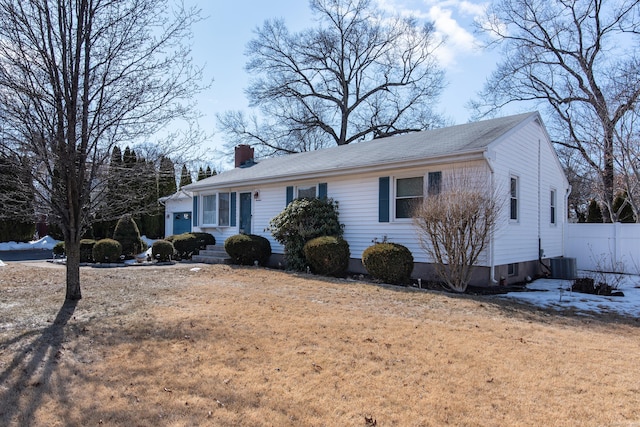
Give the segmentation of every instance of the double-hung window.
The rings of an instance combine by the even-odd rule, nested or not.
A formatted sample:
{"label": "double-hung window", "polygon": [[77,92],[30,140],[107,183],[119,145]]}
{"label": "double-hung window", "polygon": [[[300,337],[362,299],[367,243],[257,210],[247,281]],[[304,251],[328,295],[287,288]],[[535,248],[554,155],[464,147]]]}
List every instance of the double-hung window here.
{"label": "double-hung window", "polygon": [[202,196],[202,226],[230,226],[230,212],[231,208],[230,197],[230,193],[219,193]]}
{"label": "double-hung window", "polygon": [[442,172],[439,171],[435,172],[428,172],[428,187],[427,192],[428,196],[434,196],[439,195],[442,189]]}
{"label": "double-hung window", "polygon": [[411,218],[414,210],[418,206],[422,203],[424,195],[424,179],[421,175],[420,177],[404,178],[396,179],[395,210],[395,218],[400,219]]}
{"label": "double-hung window", "polygon": [[517,221],[518,219],[518,203],[519,197],[518,178],[513,176],[510,179],[510,220]]}
{"label": "double-hung window", "polygon": [[316,198],[316,185],[312,185],[312,186],[301,187],[297,187],[297,198],[300,199],[304,198],[309,199]]}

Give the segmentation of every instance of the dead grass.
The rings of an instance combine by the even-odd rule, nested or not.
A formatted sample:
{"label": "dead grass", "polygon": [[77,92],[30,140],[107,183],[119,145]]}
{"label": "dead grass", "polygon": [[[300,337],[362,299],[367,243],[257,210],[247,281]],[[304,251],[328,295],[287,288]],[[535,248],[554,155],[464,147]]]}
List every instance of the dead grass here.
{"label": "dead grass", "polygon": [[64,269],[43,264],[12,264],[0,270],[0,425],[88,426],[93,425],[138,426],[372,426],[421,426],[460,425],[505,426],[555,425],[560,426],[640,425],[640,339],[636,325],[554,315],[488,297],[457,297],[441,293],[412,291],[363,283],[315,278],[259,269],[196,265],[201,271],[189,271],[194,265],[82,270],[84,298],[75,306],[60,308],[64,295]]}

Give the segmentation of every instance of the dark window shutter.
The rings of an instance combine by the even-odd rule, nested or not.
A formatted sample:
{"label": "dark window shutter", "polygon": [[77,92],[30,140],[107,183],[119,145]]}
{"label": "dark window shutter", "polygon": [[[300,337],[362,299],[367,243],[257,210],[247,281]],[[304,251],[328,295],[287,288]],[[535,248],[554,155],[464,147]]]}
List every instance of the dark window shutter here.
{"label": "dark window shutter", "polygon": [[318,198],[322,199],[327,198],[327,183],[320,183],[318,186]]}
{"label": "dark window shutter", "polygon": [[192,212],[193,226],[198,226],[198,196],[193,196],[193,210]]}
{"label": "dark window shutter", "polygon": [[293,201],[294,186],[289,186],[287,187],[286,188],[286,205],[287,205]]}
{"label": "dark window shutter", "polygon": [[232,227],[236,226],[237,207],[236,205],[237,193],[233,191],[230,195],[230,226]]}
{"label": "dark window shutter", "polygon": [[389,206],[390,206],[390,177],[379,177],[379,222],[389,222],[390,214]]}

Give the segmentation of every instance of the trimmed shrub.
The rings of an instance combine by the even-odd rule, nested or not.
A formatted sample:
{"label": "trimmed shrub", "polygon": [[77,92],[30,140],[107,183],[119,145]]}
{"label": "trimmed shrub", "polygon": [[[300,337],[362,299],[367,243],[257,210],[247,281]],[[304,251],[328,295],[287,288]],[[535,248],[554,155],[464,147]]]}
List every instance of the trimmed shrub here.
{"label": "trimmed shrub", "polygon": [[285,261],[289,270],[305,271],[307,264],[303,250],[305,244],[311,239],[322,236],[343,236],[343,225],[339,224],[338,203],[330,199],[323,198],[319,199],[314,198],[310,199],[303,198],[294,200],[279,214],[270,221],[269,229],[276,240],[285,247]]}
{"label": "trimmed shrub", "polygon": [[216,244],[216,240],[214,236],[212,234],[204,232],[191,232],[191,234],[195,235],[198,240],[199,244],[199,249],[206,249],[207,244],[208,245],[214,245]]}
{"label": "trimmed shrub", "polygon": [[93,247],[93,259],[100,263],[114,263],[119,261],[122,254],[122,245],[117,241],[113,239],[103,239],[98,241],[97,241]]}
{"label": "trimmed shrub", "polygon": [[59,256],[61,257],[65,255],[65,245],[63,241],[59,241],[53,248],[52,251],[55,256]]}
{"label": "trimmed shrub", "polygon": [[247,265],[253,265],[256,260],[259,265],[265,265],[268,261],[271,254],[271,247],[270,242],[266,238],[256,235],[239,234],[230,237],[225,240],[224,247],[226,252],[231,257],[234,264]]}
{"label": "trimmed shrub", "polygon": [[344,239],[332,236],[322,236],[311,240],[306,243],[304,247],[304,254],[313,272],[317,274],[332,276],[342,276],[346,271],[349,263],[350,253],[348,244]]}
{"label": "trimmed shrub", "polygon": [[173,236],[172,241],[173,245],[175,249],[176,256],[181,259],[191,259],[192,256],[199,253],[200,246],[200,242],[198,238],[192,233],[185,233]]}
{"label": "trimmed shrub", "polygon": [[127,214],[122,216],[118,221],[114,230],[113,239],[118,241],[122,246],[122,253],[127,257],[132,257],[142,252],[147,249],[147,245],[141,240],[138,227],[132,216]]}
{"label": "trimmed shrub", "polygon": [[80,263],[89,263],[94,262],[93,253],[93,248],[96,243],[96,241],[92,239],[81,239],[79,243],[80,244],[79,248],[80,252]]}
{"label": "trimmed shrub", "polygon": [[163,262],[166,261],[170,261],[174,254],[175,250],[173,245],[171,242],[164,240],[156,240],[152,245],[152,255],[153,259]]}
{"label": "trimmed shrub", "polygon": [[394,243],[379,243],[369,247],[363,252],[362,259],[362,263],[370,275],[374,278],[392,284],[407,284],[410,280],[414,265],[413,257],[409,249],[402,245]]}

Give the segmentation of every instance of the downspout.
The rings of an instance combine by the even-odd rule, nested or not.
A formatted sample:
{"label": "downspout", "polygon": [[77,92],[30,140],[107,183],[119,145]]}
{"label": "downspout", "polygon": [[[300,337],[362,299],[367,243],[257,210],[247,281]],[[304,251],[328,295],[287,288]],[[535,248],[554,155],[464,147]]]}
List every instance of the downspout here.
{"label": "downspout", "polygon": [[550,275],[551,271],[549,267],[543,263],[543,252],[541,236],[541,170],[541,141],[542,140],[538,139],[538,146],[537,183],[538,199],[537,216],[537,220],[538,254],[538,260],[539,266],[543,267]]}
{"label": "downspout", "polygon": [[[495,228],[491,233],[491,237],[489,243],[488,251],[490,272],[490,283],[494,285],[498,283],[495,277],[494,247],[494,236]],[[483,156],[489,168],[491,174],[490,185],[490,194],[495,197],[495,171],[493,166],[491,162],[491,157],[487,151],[483,151]]]}

